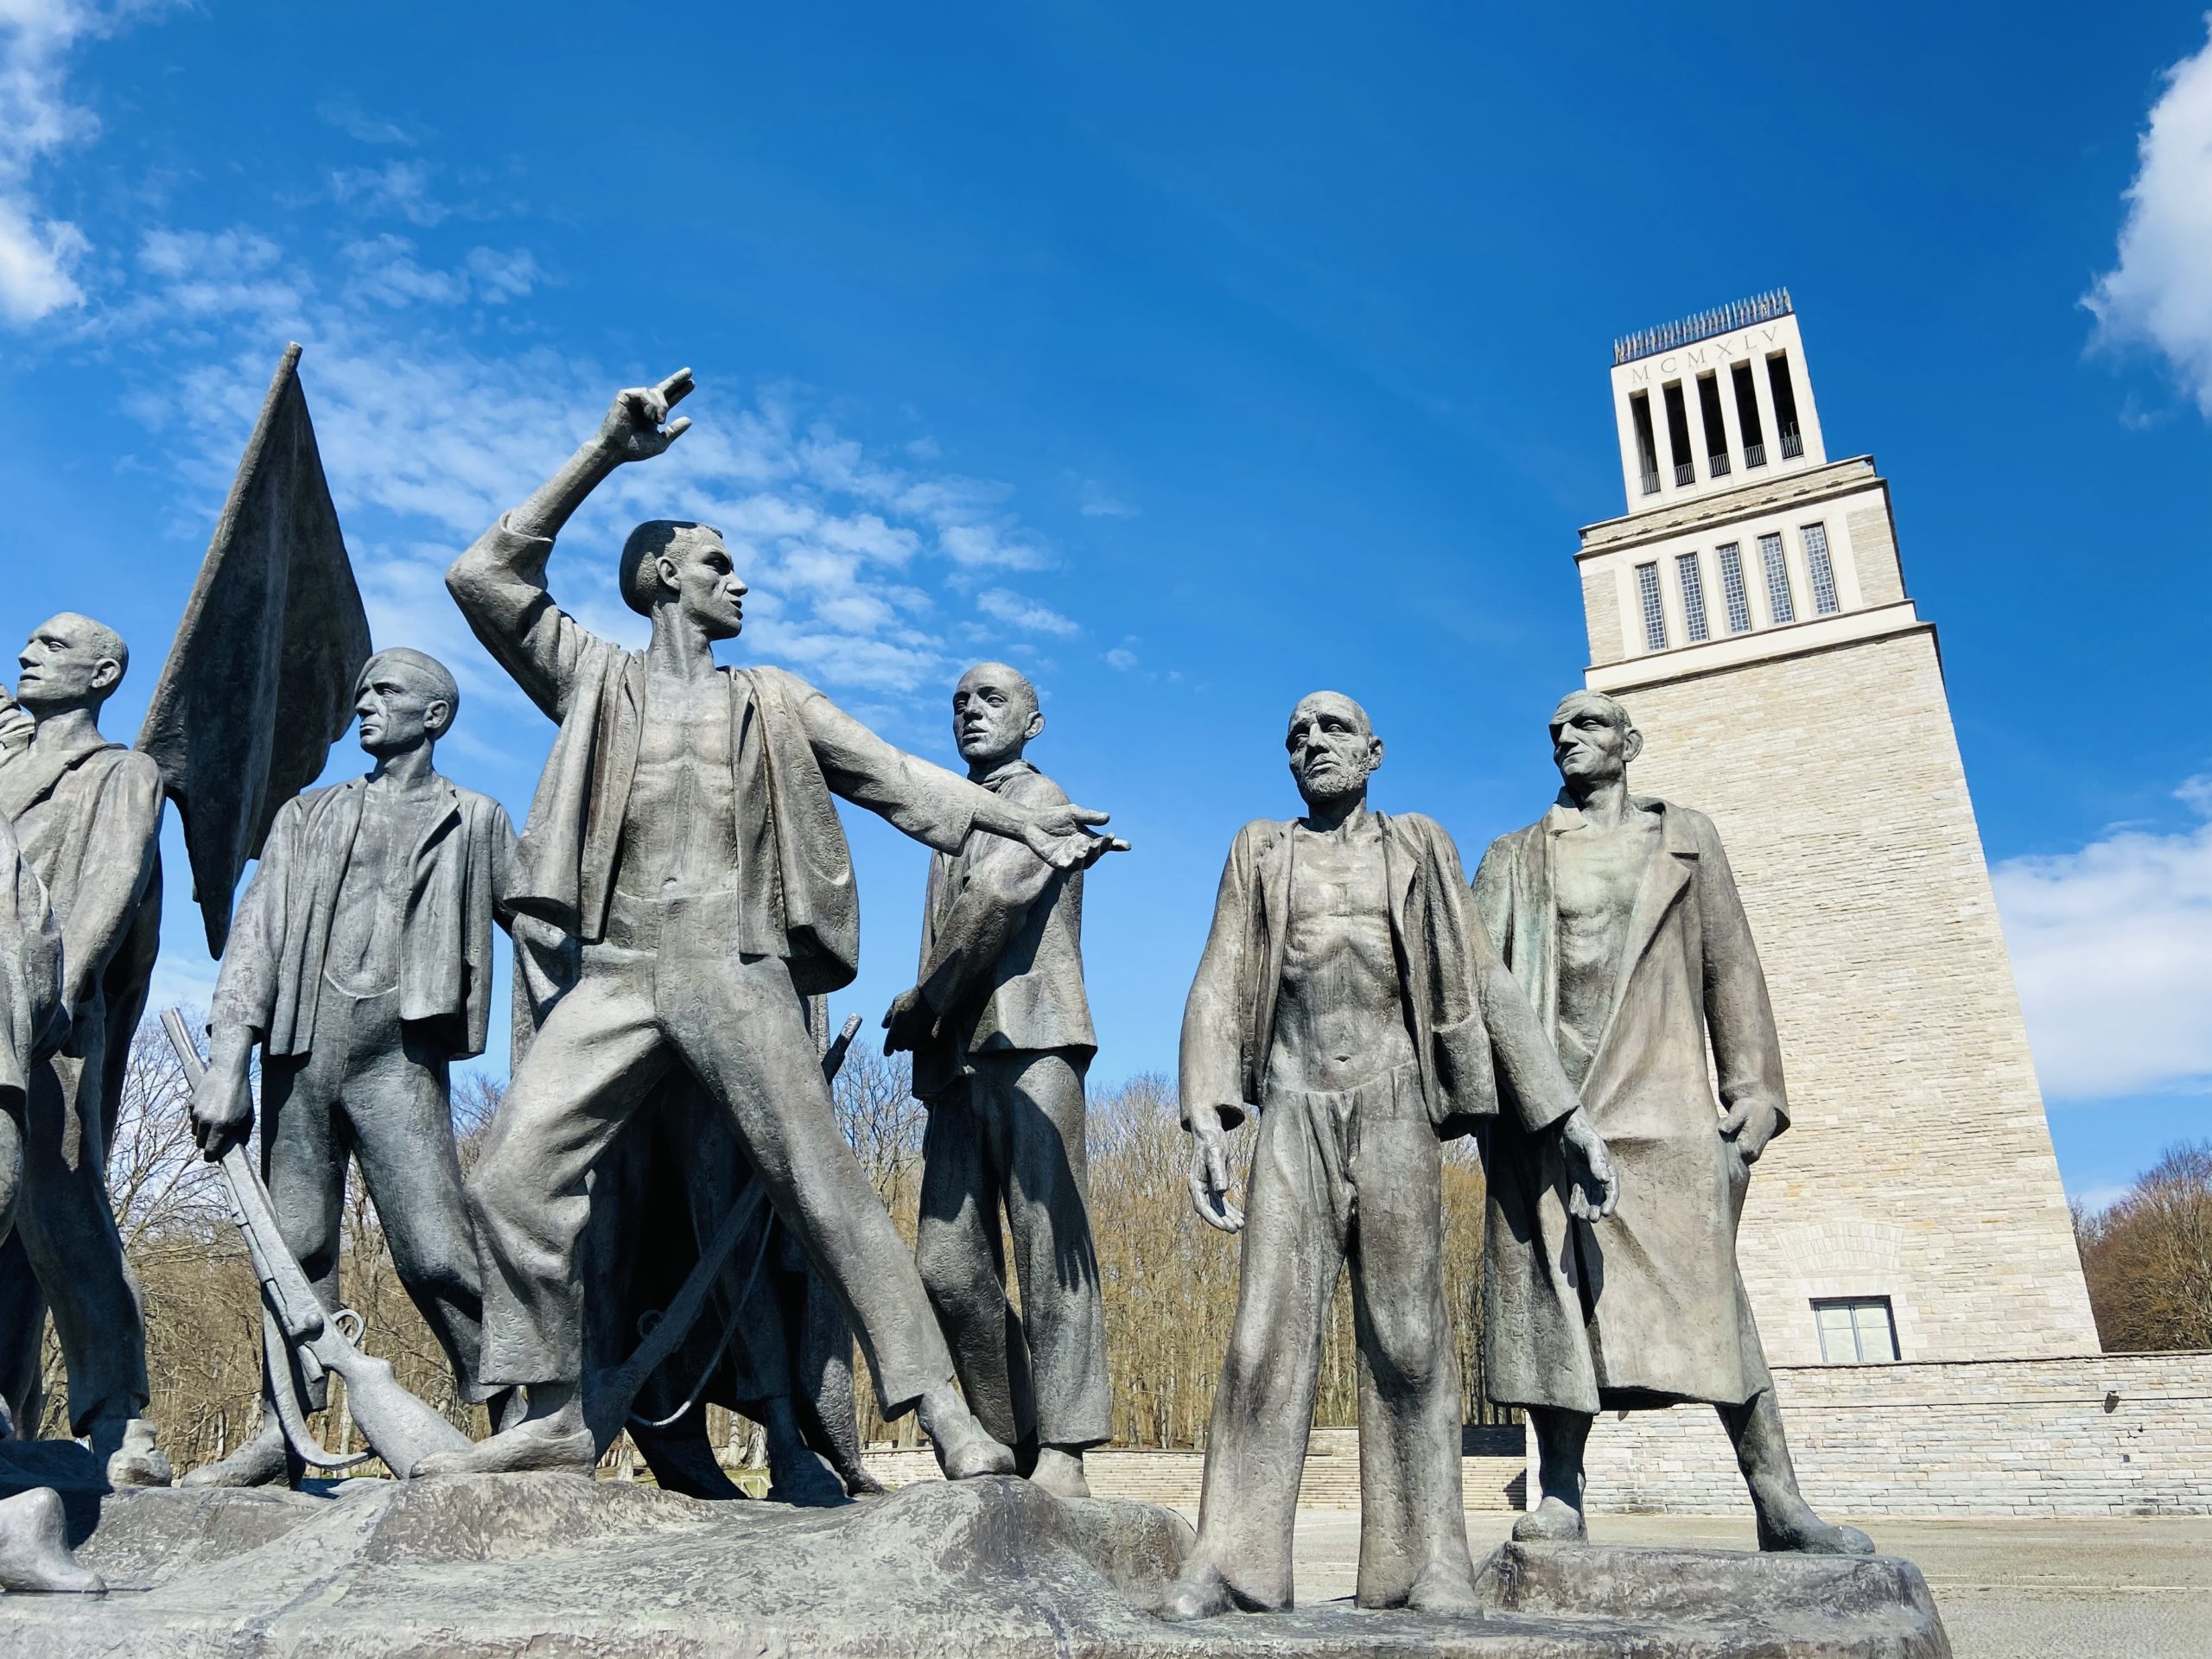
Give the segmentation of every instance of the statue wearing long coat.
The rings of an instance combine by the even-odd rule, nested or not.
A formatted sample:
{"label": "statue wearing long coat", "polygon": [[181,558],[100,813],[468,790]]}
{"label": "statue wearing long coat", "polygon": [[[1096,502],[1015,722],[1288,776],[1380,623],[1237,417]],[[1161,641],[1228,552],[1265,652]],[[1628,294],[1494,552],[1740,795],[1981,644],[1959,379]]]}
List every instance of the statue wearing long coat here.
{"label": "statue wearing long coat", "polygon": [[[1764,1099],[1788,1125],[1778,1039],[1762,971],[1731,869],[1712,823],[1700,812],[1638,797],[1635,807],[1660,815],[1662,830],[1632,905],[1609,1017],[1581,1088],[1581,1103],[1611,1151],[1621,1182],[1618,1212],[1595,1224],[1570,1219],[1556,1147],[1525,1135],[1510,1114],[1494,1119],[1490,1141],[1484,1338],[1489,1395],[1497,1402],[1586,1413],[1691,1400],[1739,1405],[1770,1383],[1734,1251],[1748,1171],[1734,1143],[1718,1131],[1722,1106]],[[1497,839],[1484,855],[1473,884],[1478,915],[1556,1045],[1558,931],[1554,874],[1554,838],[1580,823],[1580,812],[1562,802],[1535,824]]]}

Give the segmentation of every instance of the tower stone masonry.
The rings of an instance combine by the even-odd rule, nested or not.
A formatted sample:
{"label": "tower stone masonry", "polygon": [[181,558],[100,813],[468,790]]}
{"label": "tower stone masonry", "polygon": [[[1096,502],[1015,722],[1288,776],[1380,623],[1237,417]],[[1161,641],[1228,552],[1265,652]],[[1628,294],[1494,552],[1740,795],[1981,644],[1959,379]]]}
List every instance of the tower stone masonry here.
{"label": "tower stone masonry", "polygon": [[1790,297],[1780,290],[1617,342],[1611,389],[1630,512],[1583,530],[1577,556],[1591,646],[1586,685],[1622,699],[1646,738],[1630,785],[1709,813],[1738,875],[1777,1011],[1794,1122],[1758,1166],[1741,1229],[1738,1257],[1770,1361],[1777,1366],[2045,1358],[2098,1354],[2097,1337],[1950,715],[1935,625],[1921,618],[1904,583],[1888,487],[1870,456],[1828,459]]}

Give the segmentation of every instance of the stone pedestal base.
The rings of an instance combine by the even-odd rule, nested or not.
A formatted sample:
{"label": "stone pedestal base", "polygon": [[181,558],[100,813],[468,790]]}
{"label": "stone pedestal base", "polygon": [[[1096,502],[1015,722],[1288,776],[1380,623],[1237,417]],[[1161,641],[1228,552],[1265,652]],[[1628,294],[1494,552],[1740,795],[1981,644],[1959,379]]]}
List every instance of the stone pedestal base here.
{"label": "stone pedestal base", "polygon": [[166,1659],[291,1656],[359,1659],[417,1654],[685,1659],[691,1656],[1011,1656],[1166,1659],[1171,1656],[1484,1656],[1490,1659],[1592,1659],[1632,1651],[1647,1659],[1942,1659],[1949,1652],[1923,1581],[1909,1562],[1819,1560],[1706,1552],[1506,1547],[1490,1558],[1481,1580],[1488,1616],[1456,1620],[1328,1606],[1171,1626],[1149,1615],[1190,1544],[1190,1528],[1171,1510],[1127,1502],[1060,1503],[1013,1478],[916,1484],[884,1497],[826,1511],[743,1502],[702,1503],[645,1486],[549,1475],[347,1484],[326,1495],[194,1489],[71,1495],[78,1558],[108,1580],[107,1596],[0,1598],[0,1653],[54,1659],[156,1650]]}

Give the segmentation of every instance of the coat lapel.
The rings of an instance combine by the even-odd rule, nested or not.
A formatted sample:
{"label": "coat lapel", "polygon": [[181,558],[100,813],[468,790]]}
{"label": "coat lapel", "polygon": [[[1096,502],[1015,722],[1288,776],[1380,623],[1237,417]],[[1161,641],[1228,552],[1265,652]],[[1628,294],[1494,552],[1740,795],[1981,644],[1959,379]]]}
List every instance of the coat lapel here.
{"label": "coat lapel", "polygon": [[1616,972],[1606,1025],[1592,1058],[1589,1077],[1597,1077],[1605,1060],[1619,1014],[1646,954],[1677,899],[1691,882],[1689,861],[1696,856],[1695,843],[1659,800],[1634,797],[1635,806],[1660,813],[1662,834],[1647,862],[1624,934],[1623,952]]}
{"label": "coat lapel", "polygon": [[120,747],[96,735],[73,744],[41,749],[33,745],[16,752],[0,769],[0,813],[12,820],[48,798],[65,774],[92,755],[109,748]]}
{"label": "coat lapel", "polygon": [[1277,839],[1261,855],[1255,876],[1259,939],[1254,942],[1263,953],[1254,1006],[1255,1023],[1249,1036],[1249,1079],[1254,1101],[1262,1100],[1267,1084],[1266,1072],[1272,1051],[1275,1012],[1286,951],[1290,885],[1294,875],[1294,824],[1285,823]]}

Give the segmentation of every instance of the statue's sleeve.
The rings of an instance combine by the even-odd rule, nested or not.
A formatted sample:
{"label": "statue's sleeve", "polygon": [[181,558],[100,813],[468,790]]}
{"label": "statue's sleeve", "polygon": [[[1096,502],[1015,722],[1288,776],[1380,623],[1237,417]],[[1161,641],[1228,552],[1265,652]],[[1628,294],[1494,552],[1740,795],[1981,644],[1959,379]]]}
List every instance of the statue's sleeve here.
{"label": "statue's sleeve", "polygon": [[447,588],[480,641],[548,718],[563,720],[580,659],[596,638],[555,603],[546,582],[545,568],[554,544],[551,537],[526,536],[511,528],[505,515],[455,561],[447,572]]}
{"label": "statue's sleeve", "polygon": [[21,856],[10,824],[0,817],[0,1110],[12,1096],[19,1110],[30,1066],[60,1046],[68,1032],[68,1016],[60,995],[61,943],[44,887]]}
{"label": "statue's sleeve", "polygon": [[1731,866],[1711,821],[1700,815],[1694,819],[1700,851],[1694,879],[1704,950],[1704,1002],[1722,1105],[1731,1109],[1740,1103],[1765,1102],[1776,1110],[1778,1133],[1789,1122],[1778,1033],[1765,980]]}
{"label": "statue's sleeve", "polygon": [[159,766],[149,755],[124,751],[107,771],[92,805],[76,892],[62,928],[65,969],[72,982],[71,1007],[80,1007],[98,988],[147,888],[155,867],[163,799]]}
{"label": "statue's sleeve", "polygon": [[254,873],[233,915],[208,1014],[212,1030],[245,1029],[258,1041],[266,1039],[274,1019],[292,876],[304,817],[303,804],[297,798],[283,807],[272,825]]}
{"label": "statue's sleeve", "polygon": [[[1023,843],[996,836],[970,836],[965,884],[937,930],[919,986],[931,1008],[941,1014],[958,1006],[972,989],[985,982],[1057,873]],[[1028,772],[1008,782],[1006,795],[1024,805],[1058,805],[1065,802],[1062,791],[1039,774]]]}
{"label": "statue's sleeve", "polygon": [[1190,1128],[1200,1111],[1212,1111],[1224,1128],[1234,1128],[1244,1119],[1243,1046],[1249,1002],[1257,989],[1249,982],[1257,969],[1245,961],[1253,882],[1257,875],[1249,827],[1234,842],[1221,878],[1212,924],[1185,1006],[1179,1047],[1179,1092],[1183,1127]]}
{"label": "statue's sleeve", "polygon": [[928,763],[889,744],[797,677],[779,673],[783,692],[833,793],[881,817],[902,832],[942,852],[958,853],[979,812],[991,811],[997,804],[988,791],[947,770]]}

